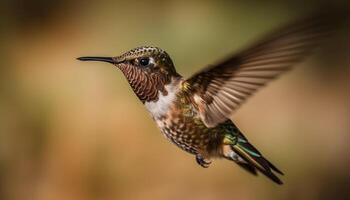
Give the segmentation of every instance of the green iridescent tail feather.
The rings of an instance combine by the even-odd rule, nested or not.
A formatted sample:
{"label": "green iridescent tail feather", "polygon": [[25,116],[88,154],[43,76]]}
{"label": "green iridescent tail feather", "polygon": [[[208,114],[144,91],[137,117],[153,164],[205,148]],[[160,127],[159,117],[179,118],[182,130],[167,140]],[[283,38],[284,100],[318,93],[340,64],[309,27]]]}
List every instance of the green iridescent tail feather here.
{"label": "green iridescent tail feather", "polygon": [[[273,164],[263,157],[259,151],[245,139],[239,138],[235,145],[231,145],[233,151],[240,156],[243,160],[247,162],[248,163],[238,163],[238,164],[252,173],[255,174],[254,172],[251,167],[257,168],[256,169],[258,170],[269,178],[273,181],[278,184],[283,184],[283,182],[276,176],[274,172],[278,173],[282,175],[283,175],[283,173],[273,165]],[[248,167],[246,166],[248,165],[252,166]]]}

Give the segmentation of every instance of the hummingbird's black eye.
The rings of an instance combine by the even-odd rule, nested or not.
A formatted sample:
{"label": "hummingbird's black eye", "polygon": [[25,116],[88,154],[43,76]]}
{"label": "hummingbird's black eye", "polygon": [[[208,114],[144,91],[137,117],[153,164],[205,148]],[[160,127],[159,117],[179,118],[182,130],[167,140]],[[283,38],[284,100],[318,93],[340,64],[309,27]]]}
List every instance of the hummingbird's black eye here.
{"label": "hummingbird's black eye", "polygon": [[150,59],[146,57],[145,58],[141,58],[139,61],[140,65],[145,66],[149,65],[149,63]]}

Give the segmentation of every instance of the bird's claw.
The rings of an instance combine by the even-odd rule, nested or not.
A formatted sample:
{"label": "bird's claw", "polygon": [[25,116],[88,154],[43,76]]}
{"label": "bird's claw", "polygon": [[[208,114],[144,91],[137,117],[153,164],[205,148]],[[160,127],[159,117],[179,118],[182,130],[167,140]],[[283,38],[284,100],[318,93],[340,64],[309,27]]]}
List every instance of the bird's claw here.
{"label": "bird's claw", "polygon": [[212,162],[204,158],[200,155],[196,155],[196,162],[201,166],[204,168],[208,168],[211,163]]}

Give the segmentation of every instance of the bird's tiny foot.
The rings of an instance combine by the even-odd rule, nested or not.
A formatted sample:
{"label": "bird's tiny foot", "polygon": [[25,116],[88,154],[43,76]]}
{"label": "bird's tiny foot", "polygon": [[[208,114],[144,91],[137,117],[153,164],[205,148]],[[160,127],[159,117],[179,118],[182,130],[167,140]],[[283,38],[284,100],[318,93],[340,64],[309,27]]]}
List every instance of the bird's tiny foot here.
{"label": "bird's tiny foot", "polygon": [[196,162],[201,166],[204,168],[208,168],[211,163],[211,161],[202,157],[201,155],[197,154],[196,157]]}

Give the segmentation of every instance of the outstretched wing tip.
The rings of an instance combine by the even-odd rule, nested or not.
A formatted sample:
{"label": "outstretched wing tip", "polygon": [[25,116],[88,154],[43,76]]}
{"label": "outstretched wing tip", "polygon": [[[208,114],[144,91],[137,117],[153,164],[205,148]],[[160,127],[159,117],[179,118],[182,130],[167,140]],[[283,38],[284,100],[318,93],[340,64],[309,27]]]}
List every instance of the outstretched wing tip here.
{"label": "outstretched wing tip", "polygon": [[206,126],[212,127],[228,119],[237,108],[247,100],[251,95],[284,72],[288,71],[295,65],[308,55],[320,42],[324,38],[331,32],[334,19],[324,15],[316,15],[305,20],[301,20],[283,28],[276,33],[271,35],[255,45],[228,59],[214,66],[205,69],[185,81],[191,88],[191,92],[200,96],[202,101],[196,102],[200,108],[201,117]]}

